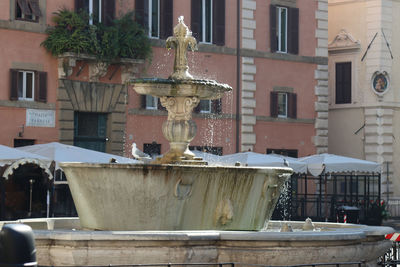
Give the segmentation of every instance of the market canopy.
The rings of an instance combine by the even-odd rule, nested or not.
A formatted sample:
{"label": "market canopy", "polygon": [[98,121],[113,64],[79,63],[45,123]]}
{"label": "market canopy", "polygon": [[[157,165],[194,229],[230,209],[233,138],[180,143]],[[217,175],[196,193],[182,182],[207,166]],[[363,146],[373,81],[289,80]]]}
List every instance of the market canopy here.
{"label": "market canopy", "polygon": [[56,142],[49,143],[43,144],[38,144],[29,146],[19,147],[18,149],[25,152],[28,152],[45,157],[55,161],[56,163],[56,168],[58,168],[58,162],[74,162],[97,163],[110,163],[112,159],[115,159],[117,163],[137,163],[138,161],[128,158],[111,154],[105,153],[83,148],[78,147],[70,145],[63,144]]}
{"label": "market canopy", "polygon": [[273,167],[288,167],[292,168],[295,173],[307,173],[307,167],[305,163],[299,161],[295,158],[288,157],[280,155],[274,154],[264,154],[252,152],[242,152],[228,155],[220,156],[220,162],[226,165],[226,164],[233,165],[237,162],[239,162],[243,165],[250,166]]}
{"label": "market canopy", "polygon": [[301,158],[299,160],[307,164],[307,168],[310,173],[315,176],[318,176],[324,172],[327,173],[349,173],[353,172],[358,173],[379,173],[381,170],[381,165],[375,162],[357,159],[348,157],[325,153],[319,154]]}
{"label": "market canopy", "polygon": [[14,170],[20,166],[28,163],[35,164],[42,168],[48,174],[50,179],[52,179],[52,175],[48,168],[50,167],[52,160],[46,157],[17,149],[2,145],[0,145],[0,167],[7,166],[2,175],[4,177],[7,179],[9,175],[13,174]]}

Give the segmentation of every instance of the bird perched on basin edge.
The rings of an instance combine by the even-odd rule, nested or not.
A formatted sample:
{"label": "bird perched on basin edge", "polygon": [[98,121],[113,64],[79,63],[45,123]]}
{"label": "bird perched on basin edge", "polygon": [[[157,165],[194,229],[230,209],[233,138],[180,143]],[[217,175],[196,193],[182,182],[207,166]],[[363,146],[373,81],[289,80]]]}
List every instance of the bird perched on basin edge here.
{"label": "bird perched on basin edge", "polygon": [[138,149],[136,143],[133,143],[132,146],[132,151],[131,151],[133,158],[138,160],[145,161],[149,161],[153,159],[147,154],[143,152]]}

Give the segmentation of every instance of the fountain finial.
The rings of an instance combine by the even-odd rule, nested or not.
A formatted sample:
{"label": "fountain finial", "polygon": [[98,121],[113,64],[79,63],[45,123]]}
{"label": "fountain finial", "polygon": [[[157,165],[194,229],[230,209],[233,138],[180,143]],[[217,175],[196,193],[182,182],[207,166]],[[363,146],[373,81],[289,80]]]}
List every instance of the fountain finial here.
{"label": "fountain finial", "polygon": [[192,33],[185,24],[183,15],[178,18],[178,24],[174,28],[174,36],[168,37],[166,41],[166,46],[168,49],[172,48],[176,48],[175,54],[174,67],[174,71],[170,77],[170,79],[181,80],[193,79],[193,76],[188,72],[187,51],[189,45],[192,51],[197,49],[197,43],[196,39],[192,35]]}

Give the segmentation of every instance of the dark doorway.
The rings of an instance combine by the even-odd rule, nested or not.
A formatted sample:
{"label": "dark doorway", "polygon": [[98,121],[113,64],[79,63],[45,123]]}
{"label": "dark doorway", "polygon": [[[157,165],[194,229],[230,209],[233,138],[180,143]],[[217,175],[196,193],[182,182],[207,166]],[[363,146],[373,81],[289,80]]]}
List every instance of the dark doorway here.
{"label": "dark doorway", "polygon": [[104,152],[106,151],[106,147],[107,119],[107,114],[101,113],[75,112],[74,125],[74,145],[80,147],[97,151]]}

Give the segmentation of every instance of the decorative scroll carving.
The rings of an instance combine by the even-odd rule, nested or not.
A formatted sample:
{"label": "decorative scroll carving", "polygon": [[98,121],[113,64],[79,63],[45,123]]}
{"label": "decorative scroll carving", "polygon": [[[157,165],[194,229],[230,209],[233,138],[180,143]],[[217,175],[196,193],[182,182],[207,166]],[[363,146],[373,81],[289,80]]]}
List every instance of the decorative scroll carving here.
{"label": "decorative scroll carving", "polygon": [[339,33],[328,46],[328,50],[342,50],[355,49],[359,49],[361,46],[360,41],[355,39],[353,36],[344,29],[342,29]]}

